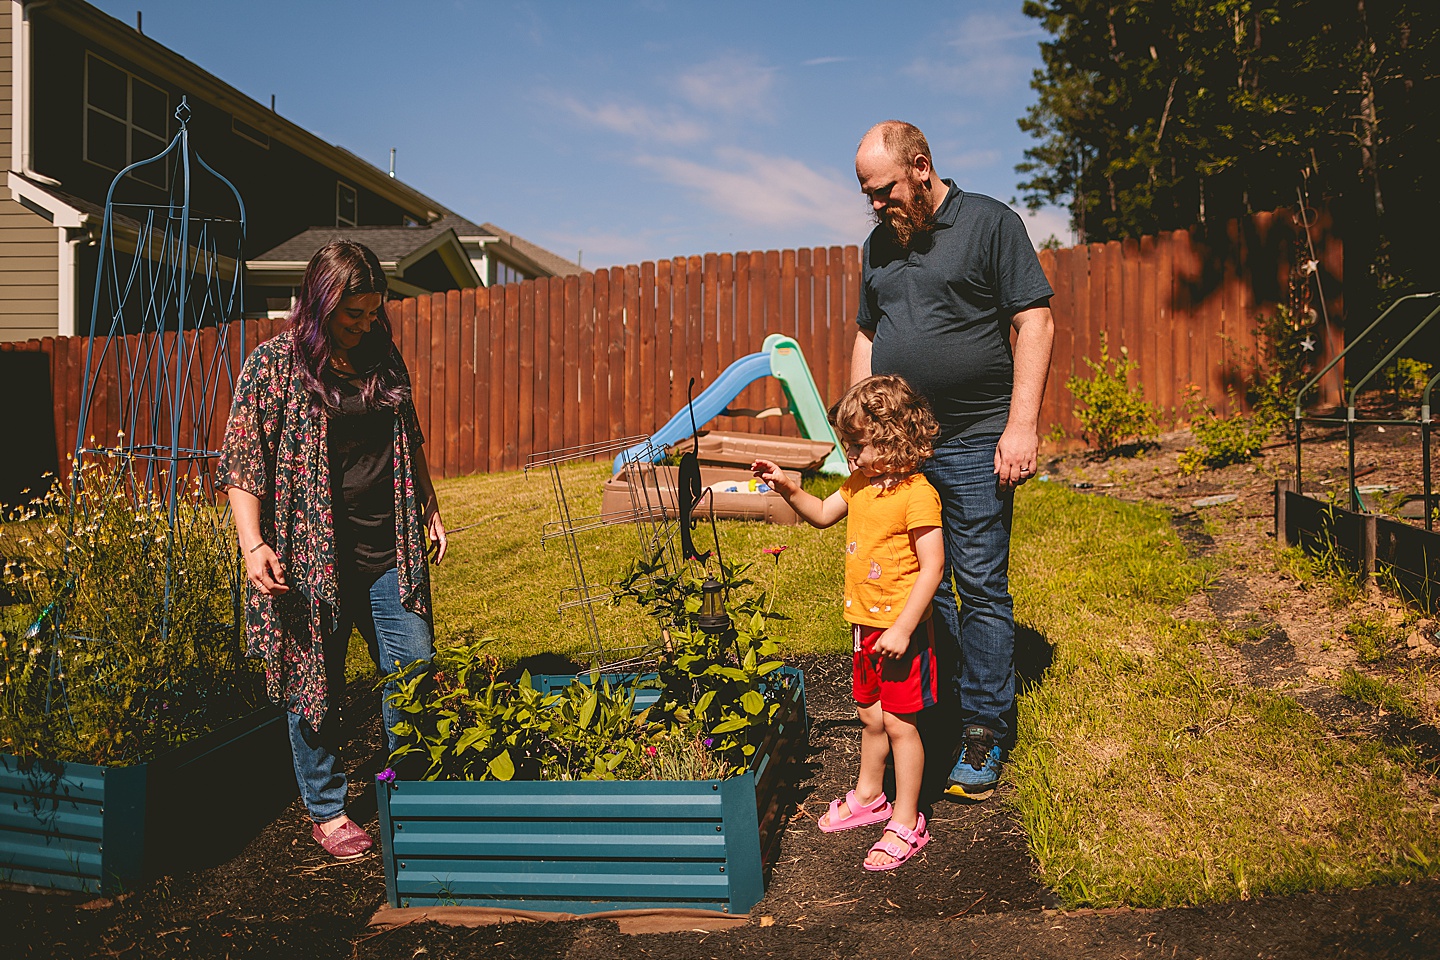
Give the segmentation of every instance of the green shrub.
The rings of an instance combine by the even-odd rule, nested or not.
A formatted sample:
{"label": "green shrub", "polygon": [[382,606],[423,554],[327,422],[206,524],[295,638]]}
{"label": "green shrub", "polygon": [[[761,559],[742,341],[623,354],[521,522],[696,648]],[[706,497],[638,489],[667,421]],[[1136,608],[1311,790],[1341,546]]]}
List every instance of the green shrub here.
{"label": "green shrub", "polygon": [[1425,386],[1432,374],[1432,368],[1429,364],[1410,358],[1400,357],[1392,364],[1381,371],[1380,376],[1385,387],[1392,391],[1397,404],[1409,402],[1418,402]]}
{"label": "green shrub", "polygon": [[1107,336],[1102,331],[1099,361],[1081,358],[1093,373],[1089,379],[1072,375],[1065,384],[1080,406],[1074,412],[1086,439],[1102,454],[1109,454],[1125,442],[1150,440],[1158,432],[1155,409],[1144,399],[1142,386],[1137,382],[1132,389],[1128,376],[1139,368],[1128,356],[1128,348],[1121,346],[1119,359],[1109,357]]}
{"label": "green shrub", "polygon": [[1272,429],[1284,424],[1288,432],[1291,426],[1296,395],[1315,372],[1319,355],[1314,312],[1309,310],[1303,315],[1296,315],[1288,307],[1279,306],[1273,315],[1257,317],[1258,346],[1247,396],[1256,422]]}
{"label": "green shrub", "polygon": [[420,777],[427,780],[596,779],[630,779],[640,775],[648,742],[656,732],[645,711],[634,712],[635,687],[614,687],[596,671],[587,684],[577,679],[559,693],[543,694],[533,687],[528,671],[516,683],[499,679],[500,662],[484,652],[492,637],[438,649],[432,661],[419,663],[382,679],[397,682],[397,690],[387,698],[405,717],[393,729],[401,743],[390,759],[392,766],[404,766],[413,754],[428,763]]}
{"label": "green shrub", "polygon": [[242,568],[227,512],[212,505],[197,485],[180,495],[172,528],[167,504],[153,494],[131,461],[112,458],[81,466],[74,495],[61,483],[0,525],[8,558],[3,578],[11,592],[30,598],[22,621],[11,614],[0,641],[0,751],[55,760],[117,765],[143,762],[259,707],[265,702],[263,675],[243,657],[239,603]]}
{"label": "green shrub", "polygon": [[1191,426],[1195,441],[1193,445],[1180,453],[1177,462],[1183,474],[1192,475],[1206,469],[1215,469],[1234,464],[1247,463],[1257,455],[1270,434],[1270,427],[1258,419],[1238,413],[1225,417],[1220,416],[1201,395],[1198,387],[1191,386],[1186,408],[1192,418]]}

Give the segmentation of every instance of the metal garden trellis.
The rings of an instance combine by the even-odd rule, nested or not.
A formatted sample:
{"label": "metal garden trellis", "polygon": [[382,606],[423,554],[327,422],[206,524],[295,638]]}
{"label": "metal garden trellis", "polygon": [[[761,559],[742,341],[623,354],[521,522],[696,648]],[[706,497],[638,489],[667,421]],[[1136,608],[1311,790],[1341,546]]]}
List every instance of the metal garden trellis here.
{"label": "metal garden trellis", "polygon": [[[244,345],[243,284],[244,203],[236,187],[191,149],[188,125],[191,111],[184,97],[174,113],[180,128],[163,152],[125,167],[113,180],[106,199],[72,474],[72,497],[78,492],[84,460],[100,456],[118,459],[124,469],[114,474],[118,488],[121,476],[129,478],[128,494],[161,497],[169,511],[161,640],[168,639],[177,554],[177,508],[182,491],[192,482],[213,493],[217,451],[216,404],[231,395]],[[118,391],[100,400],[118,408],[119,435],[97,441],[88,431],[96,409],[101,369],[110,362],[116,366]],[[237,573],[231,588],[238,631],[242,584]],[[194,201],[198,191],[214,210],[200,214]],[[228,526],[228,510],[215,510],[214,524]],[[154,200],[155,185],[165,190],[165,201]]]}

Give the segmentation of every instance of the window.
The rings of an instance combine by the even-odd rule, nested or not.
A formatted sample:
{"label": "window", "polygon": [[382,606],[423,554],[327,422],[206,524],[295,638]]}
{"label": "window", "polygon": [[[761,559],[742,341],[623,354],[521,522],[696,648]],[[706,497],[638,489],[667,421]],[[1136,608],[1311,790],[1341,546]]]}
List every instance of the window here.
{"label": "window", "polygon": [[528,278],[516,268],[492,256],[490,269],[491,277],[489,285],[501,285],[521,282]]}
{"label": "window", "polygon": [[336,205],[336,226],[357,226],[358,222],[356,189],[352,186],[337,180]]}
{"label": "window", "polygon": [[270,138],[268,134],[240,120],[232,115],[232,132],[244,139],[268,150],[270,146]]}
{"label": "window", "polygon": [[[116,172],[132,163],[155,156],[164,150],[168,142],[169,98],[164,90],[88,52],[85,65],[84,154],[86,160]],[[166,164],[156,164],[136,171],[131,175],[142,181],[164,189],[168,183]]]}

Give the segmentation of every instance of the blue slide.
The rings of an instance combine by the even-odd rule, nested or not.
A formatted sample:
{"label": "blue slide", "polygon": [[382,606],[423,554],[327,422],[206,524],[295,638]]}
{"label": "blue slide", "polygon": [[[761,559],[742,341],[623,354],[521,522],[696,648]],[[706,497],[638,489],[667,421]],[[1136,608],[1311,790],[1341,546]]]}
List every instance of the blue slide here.
{"label": "blue slide", "polygon": [[[763,376],[775,376],[780,383],[801,433],[808,439],[829,441],[835,445],[821,468],[823,472],[845,476],[849,471],[843,453],[826,416],[826,410],[798,345],[792,338],[772,333],[765,339],[762,351],[741,358],[726,368],[714,382],[693,399],[694,425],[702,429],[711,419],[721,415],[746,387]],[[664,456],[664,449],[692,435],[692,423],[689,409],[683,408],[649,439],[657,459]],[[613,470],[616,475],[622,470],[627,459],[636,460],[643,456],[646,444],[637,444],[616,457]]]}

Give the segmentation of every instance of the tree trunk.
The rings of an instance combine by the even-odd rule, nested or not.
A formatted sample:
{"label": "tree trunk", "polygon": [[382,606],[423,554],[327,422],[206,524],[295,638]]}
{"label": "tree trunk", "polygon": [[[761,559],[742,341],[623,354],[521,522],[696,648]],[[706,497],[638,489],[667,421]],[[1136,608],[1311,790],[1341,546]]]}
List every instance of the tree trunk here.
{"label": "tree trunk", "polygon": [[1378,161],[1379,123],[1375,103],[1375,88],[1372,67],[1376,51],[1375,43],[1369,34],[1365,8],[1365,0],[1356,0],[1362,34],[1359,59],[1360,85],[1360,140],[1362,172],[1372,185],[1374,209],[1377,221],[1384,217],[1384,203],[1378,171]]}

